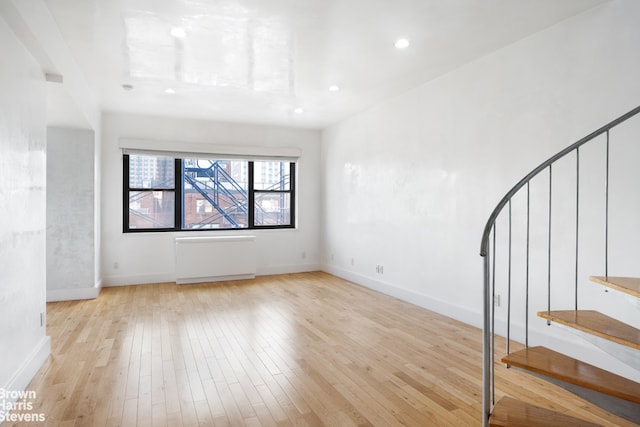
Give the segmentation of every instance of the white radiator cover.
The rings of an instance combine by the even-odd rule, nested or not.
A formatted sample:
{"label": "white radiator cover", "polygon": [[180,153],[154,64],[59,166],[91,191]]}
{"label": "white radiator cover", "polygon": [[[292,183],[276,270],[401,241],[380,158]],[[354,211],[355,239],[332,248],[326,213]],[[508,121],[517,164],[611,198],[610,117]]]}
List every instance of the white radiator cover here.
{"label": "white radiator cover", "polygon": [[175,239],[176,283],[180,284],[247,279],[255,278],[256,270],[256,249],[255,236],[206,236],[202,237],[183,237]]}

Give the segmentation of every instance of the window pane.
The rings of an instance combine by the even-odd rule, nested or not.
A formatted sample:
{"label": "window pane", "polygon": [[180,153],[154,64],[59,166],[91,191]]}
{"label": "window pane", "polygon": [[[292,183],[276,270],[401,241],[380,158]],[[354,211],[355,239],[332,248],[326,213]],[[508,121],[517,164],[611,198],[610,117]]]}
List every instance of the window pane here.
{"label": "window pane", "polygon": [[290,162],[272,161],[254,161],[254,189],[259,190],[285,191],[290,189]]}
{"label": "window pane", "polygon": [[175,195],[173,191],[131,191],[129,194],[129,229],[174,228],[174,217]]}
{"label": "window pane", "polygon": [[244,161],[189,159],[183,159],[183,229],[238,228],[248,228],[248,162]]}
{"label": "window pane", "polygon": [[170,157],[158,156],[134,155],[129,155],[129,188],[142,189],[175,189],[174,170],[174,159]]}
{"label": "window pane", "polygon": [[256,193],[255,198],[255,225],[258,226],[283,225],[291,225],[290,193]]}

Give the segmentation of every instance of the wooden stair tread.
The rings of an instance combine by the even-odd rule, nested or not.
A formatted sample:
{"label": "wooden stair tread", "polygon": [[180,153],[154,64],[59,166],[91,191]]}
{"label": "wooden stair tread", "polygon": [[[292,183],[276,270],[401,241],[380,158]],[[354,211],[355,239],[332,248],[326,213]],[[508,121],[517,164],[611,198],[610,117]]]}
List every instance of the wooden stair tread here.
{"label": "wooden stair tread", "polygon": [[640,350],[640,329],[634,327],[596,311],[592,310],[561,310],[552,312],[543,311],[538,313],[538,316],[591,334],[626,346]]}
{"label": "wooden stair tread", "polygon": [[606,277],[602,276],[590,276],[590,280],[601,285],[612,288],[617,290],[634,296],[640,298],[640,278],[630,277],[616,277],[610,276]]}
{"label": "wooden stair tread", "polygon": [[544,347],[530,347],[520,351],[512,353],[502,358],[503,363],[552,378],[632,402],[640,403],[640,384],[607,371]]}
{"label": "wooden stair tread", "polygon": [[490,418],[489,426],[494,427],[556,427],[591,427],[600,426],[600,424],[591,423],[584,420],[522,402],[516,399],[508,397],[504,397],[495,405]]}

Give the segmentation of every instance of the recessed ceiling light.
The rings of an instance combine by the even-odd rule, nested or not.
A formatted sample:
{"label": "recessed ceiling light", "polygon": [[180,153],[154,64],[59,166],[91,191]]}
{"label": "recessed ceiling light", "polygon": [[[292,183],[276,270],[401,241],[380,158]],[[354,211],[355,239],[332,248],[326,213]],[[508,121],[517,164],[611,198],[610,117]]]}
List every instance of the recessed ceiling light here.
{"label": "recessed ceiling light", "polygon": [[397,49],[404,49],[408,47],[409,47],[410,43],[408,39],[404,38],[397,39],[394,45]]}
{"label": "recessed ceiling light", "polygon": [[170,30],[171,35],[177,38],[182,38],[186,37],[187,33],[186,32],[183,28],[177,27],[175,27]]}
{"label": "recessed ceiling light", "polygon": [[175,94],[175,89],[171,88],[166,88],[164,92],[168,94]]}
{"label": "recessed ceiling light", "polygon": [[298,107],[294,109],[294,113],[299,114],[301,114],[305,111],[302,108]]}
{"label": "recessed ceiling light", "polygon": [[329,91],[334,92],[336,92],[340,90],[340,87],[337,85],[332,85],[329,87]]}

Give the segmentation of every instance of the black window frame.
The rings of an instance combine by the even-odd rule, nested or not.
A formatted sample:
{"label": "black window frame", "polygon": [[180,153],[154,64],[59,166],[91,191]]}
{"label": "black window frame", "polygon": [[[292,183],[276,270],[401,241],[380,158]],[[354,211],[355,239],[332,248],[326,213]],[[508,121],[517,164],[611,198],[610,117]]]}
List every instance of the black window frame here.
{"label": "black window frame", "polygon": [[[249,168],[248,175],[249,187],[248,191],[249,199],[248,205],[252,207],[252,209],[248,209],[250,229],[268,229],[291,228],[295,228],[295,213],[296,193],[295,189],[296,177],[296,163],[292,161],[289,162],[289,190],[277,190],[255,189],[254,170],[254,161],[249,161]],[[255,225],[255,204],[256,194],[289,194],[290,200],[290,225]]]}
{"label": "black window frame", "polygon": [[[200,232],[272,229],[296,229],[296,198],[297,194],[296,175],[296,162],[292,160],[273,160],[288,163],[289,167],[289,185],[287,190],[281,190],[255,189],[254,174],[254,160],[246,160],[248,165],[248,186],[247,190],[248,204],[248,227],[206,228],[182,228],[183,220],[183,188],[184,184],[183,175],[183,159],[190,156],[178,157],[168,156],[174,159],[174,189],[160,188],[136,188],[130,187],[130,154],[123,153],[123,233],[187,232]],[[142,192],[148,192],[161,191],[174,193],[174,226],[165,228],[129,228],[129,195],[131,191]],[[275,225],[255,225],[255,201],[258,194],[288,194],[290,199],[290,219],[289,224]],[[164,156],[160,153],[156,154],[139,153],[139,155],[150,156]],[[212,156],[209,160],[230,160],[217,156]],[[130,153],[134,155],[138,153]]]}

